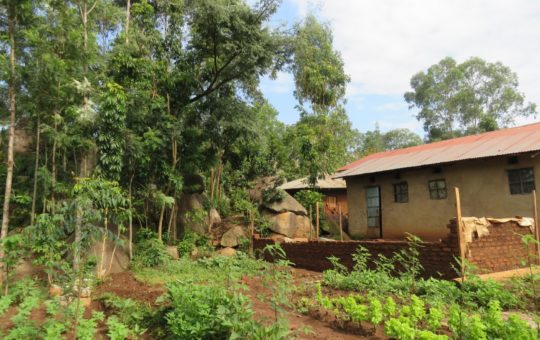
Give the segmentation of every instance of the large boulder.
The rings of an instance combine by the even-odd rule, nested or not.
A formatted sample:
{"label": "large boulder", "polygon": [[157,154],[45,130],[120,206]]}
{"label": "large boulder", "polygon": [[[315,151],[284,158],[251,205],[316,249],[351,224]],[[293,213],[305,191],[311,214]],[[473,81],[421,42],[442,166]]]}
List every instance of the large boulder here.
{"label": "large boulder", "polygon": [[239,245],[241,239],[246,237],[244,230],[241,226],[234,226],[234,227],[230,229],[222,235],[221,242],[220,242],[223,247],[234,247]]}
{"label": "large boulder", "polygon": [[217,224],[221,223],[221,218],[219,213],[215,208],[211,208],[209,211],[207,216],[205,220],[205,223],[210,226],[213,226]]}
{"label": "large boulder", "polygon": [[97,266],[96,271],[98,276],[102,277],[110,274],[123,272],[129,269],[130,262],[129,255],[129,241],[123,239],[115,248],[115,243],[109,239],[105,240],[105,247],[103,247],[103,240],[98,240],[91,245],[89,252],[91,256],[95,256],[97,260]]}
{"label": "large boulder", "polygon": [[236,250],[235,249],[230,247],[225,247],[227,248],[223,248],[217,251],[218,254],[223,256],[230,257],[234,256],[236,254]]}
{"label": "large boulder", "polygon": [[167,246],[167,252],[174,260],[178,260],[179,259],[179,255],[178,248],[175,246]]}
{"label": "large boulder", "polygon": [[270,203],[263,203],[263,206],[267,209],[273,212],[277,213],[292,212],[298,215],[302,215],[307,216],[307,212],[305,208],[295,199],[292,196],[285,192],[283,192],[283,198],[282,200]]}
{"label": "large boulder", "polygon": [[300,215],[295,214],[291,212],[285,212],[275,215],[271,215],[267,217],[271,222],[270,229],[275,232],[286,236],[292,238],[304,238],[309,237],[311,223],[310,219],[306,216]]}
{"label": "large boulder", "polygon": [[194,232],[200,234],[206,234],[208,230],[208,225],[206,220],[206,216],[199,220],[196,215],[203,211],[204,214],[203,199],[202,194],[196,193],[187,193],[182,195],[178,203],[178,219],[180,226],[184,232],[189,231]]}

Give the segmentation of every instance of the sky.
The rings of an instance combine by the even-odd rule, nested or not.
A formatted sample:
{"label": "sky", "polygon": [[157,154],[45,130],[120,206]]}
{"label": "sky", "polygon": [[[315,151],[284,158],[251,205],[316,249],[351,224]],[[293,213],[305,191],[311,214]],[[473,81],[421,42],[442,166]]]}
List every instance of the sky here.
{"label": "sky", "polygon": [[[398,128],[408,128],[424,136],[422,124],[415,119],[416,109],[409,108],[402,95],[410,90],[409,81],[414,74],[425,70],[448,55],[460,63],[473,56],[482,58],[489,62],[501,62],[517,73],[520,81],[520,91],[525,94],[526,100],[540,104],[540,0],[325,0],[283,0],[281,7],[272,20],[271,25],[290,25],[312,12],[321,20],[330,24],[334,35],[334,47],[342,54],[346,72],[351,78],[346,97],[347,101],[346,108],[354,127],[361,131],[373,130],[377,123],[382,131]],[[278,118],[289,125],[298,120],[299,114],[295,108],[294,83],[291,74],[281,73],[275,81],[265,77],[261,83],[262,90],[269,101],[279,112]],[[518,120],[518,125],[540,120],[539,116]]]}

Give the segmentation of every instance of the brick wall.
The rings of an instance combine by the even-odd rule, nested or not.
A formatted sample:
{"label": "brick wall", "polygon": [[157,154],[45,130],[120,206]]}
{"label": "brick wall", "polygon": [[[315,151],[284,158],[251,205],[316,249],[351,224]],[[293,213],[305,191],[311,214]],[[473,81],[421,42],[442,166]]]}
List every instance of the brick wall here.
{"label": "brick wall", "polygon": [[[291,243],[280,243],[288,258],[297,267],[317,271],[322,271],[332,267],[327,258],[333,256],[340,258],[342,263],[349,268],[353,267],[352,255],[360,245],[368,249],[374,258],[379,253],[391,258],[394,253],[409,246],[406,241],[390,241],[373,240],[369,241],[353,241],[335,242],[315,241]],[[513,269],[520,267],[520,261],[526,257],[527,253],[521,242],[521,234],[530,233],[530,229],[519,227],[514,221],[505,224],[493,225],[489,228],[490,234],[480,239],[476,238],[469,244],[467,258],[471,262],[478,266],[484,272],[492,272]],[[447,237],[439,242],[424,242],[420,250],[420,260],[424,268],[423,276],[430,277],[453,278],[457,276],[454,269],[456,263],[454,257],[459,257],[459,247],[454,219],[449,224],[449,233]],[[274,240],[254,238],[254,248],[260,250],[268,244],[272,244]]]}
{"label": "brick wall", "polygon": [[529,251],[534,255],[534,248],[532,247],[528,251],[524,246],[522,239],[522,235],[532,233],[528,227],[520,227],[516,222],[510,222],[499,224],[492,224],[489,228],[489,235],[479,238],[475,237],[471,243],[469,243],[466,258],[472,263],[476,265],[481,273],[486,273],[502,271],[514,269],[522,267],[522,261],[527,259]]}

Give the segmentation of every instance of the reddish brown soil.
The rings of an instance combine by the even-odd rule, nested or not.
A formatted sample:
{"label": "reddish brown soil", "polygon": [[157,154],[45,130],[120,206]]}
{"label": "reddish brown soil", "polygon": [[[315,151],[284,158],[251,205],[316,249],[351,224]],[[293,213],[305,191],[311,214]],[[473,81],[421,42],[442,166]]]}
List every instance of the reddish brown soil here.
{"label": "reddish brown soil", "polygon": [[[378,329],[374,331],[362,328],[357,324],[341,322],[334,317],[321,311],[312,311],[306,315],[301,314],[291,309],[287,311],[287,316],[291,330],[295,331],[304,328],[308,328],[310,332],[307,334],[299,333],[298,338],[305,339],[386,339],[382,330]],[[275,318],[275,312],[263,296],[268,296],[268,291],[259,277],[251,278],[245,277],[241,280],[250,288],[246,293],[251,298],[257,319],[263,321],[273,321]],[[294,284],[298,287],[307,282],[313,282],[322,279],[321,273],[311,271],[302,269],[293,269]],[[365,336],[366,333],[372,333],[373,331],[374,336]]]}
{"label": "reddish brown soil", "polygon": [[137,281],[131,272],[124,272],[122,273],[112,274],[105,282],[98,286],[93,296],[98,296],[106,292],[111,293],[123,298],[128,298],[152,305],[156,305],[156,299],[164,293],[165,289],[161,286],[157,285],[153,286]]}
{"label": "reddish brown soil", "polygon": [[[367,333],[357,325],[340,322],[331,315],[322,311],[310,311],[306,316],[293,310],[287,310],[287,316],[291,330],[309,329],[311,333],[305,334],[299,332],[298,339],[344,339],[378,339],[385,338],[378,329],[375,336],[363,336]],[[114,274],[106,281],[98,286],[93,295],[97,297],[105,292],[113,293],[123,298],[128,298],[155,306],[157,298],[166,291],[162,286],[152,286],[136,280],[130,271],[124,273]],[[262,296],[268,294],[268,290],[264,286],[260,278],[251,278],[245,277],[241,280],[250,289],[245,293],[252,299],[254,312],[258,320],[270,322],[274,320],[274,311]],[[322,279],[321,273],[300,269],[293,269],[294,284],[299,287],[306,283],[310,283]],[[17,307],[11,307],[0,319],[0,326],[5,330],[12,327],[10,319],[17,313]],[[40,325],[44,322],[46,315],[44,306],[40,306],[33,311],[30,318]],[[100,301],[95,299],[85,311],[85,318],[90,318],[92,311],[104,311]],[[99,323],[98,338],[106,338],[106,325]],[[71,334],[67,334],[68,339],[72,338]]]}

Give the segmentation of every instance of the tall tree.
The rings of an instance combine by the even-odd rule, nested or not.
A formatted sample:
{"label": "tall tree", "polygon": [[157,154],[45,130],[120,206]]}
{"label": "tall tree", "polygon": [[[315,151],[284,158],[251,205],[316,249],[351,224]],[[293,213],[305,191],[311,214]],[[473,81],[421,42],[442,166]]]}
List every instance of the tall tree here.
{"label": "tall tree", "polygon": [[295,81],[295,96],[299,103],[298,107],[301,112],[301,118],[294,130],[299,149],[298,166],[306,171],[311,185],[315,185],[317,179],[326,173],[333,172],[336,167],[347,162],[348,144],[355,133],[345,113],[343,105],[346,86],[350,79],[344,72],[344,66],[340,53],[334,50],[332,33],[330,27],[319,22],[313,15],[309,15],[301,22],[295,25],[293,43],[293,61],[291,68]]}
{"label": "tall tree", "polygon": [[404,97],[411,107],[421,109],[416,118],[424,123],[424,129],[428,134],[428,139],[432,141],[457,137],[463,135],[473,134],[505,127],[513,123],[517,117],[525,117],[536,113],[536,105],[532,103],[525,103],[525,97],[518,89],[518,77],[510,68],[498,62],[490,63],[478,58],[472,58],[460,64],[451,58],[447,57],[431,67],[425,72],[420,72],[413,76],[410,83],[413,91],[405,93]]}
{"label": "tall tree", "polygon": [[2,214],[2,221],[0,233],[0,284],[4,283],[4,248],[2,242],[7,237],[10,219],[10,203],[13,181],[14,155],[15,132],[16,122],[17,94],[19,88],[19,84],[17,52],[23,47],[18,44],[22,39],[22,34],[20,29],[24,21],[32,12],[32,3],[29,1],[5,0],[0,3],[0,18],[2,23],[2,36],[8,39],[1,43],[6,45],[9,52],[9,66],[7,84],[8,90],[7,103],[9,115],[7,160],[5,189]]}

